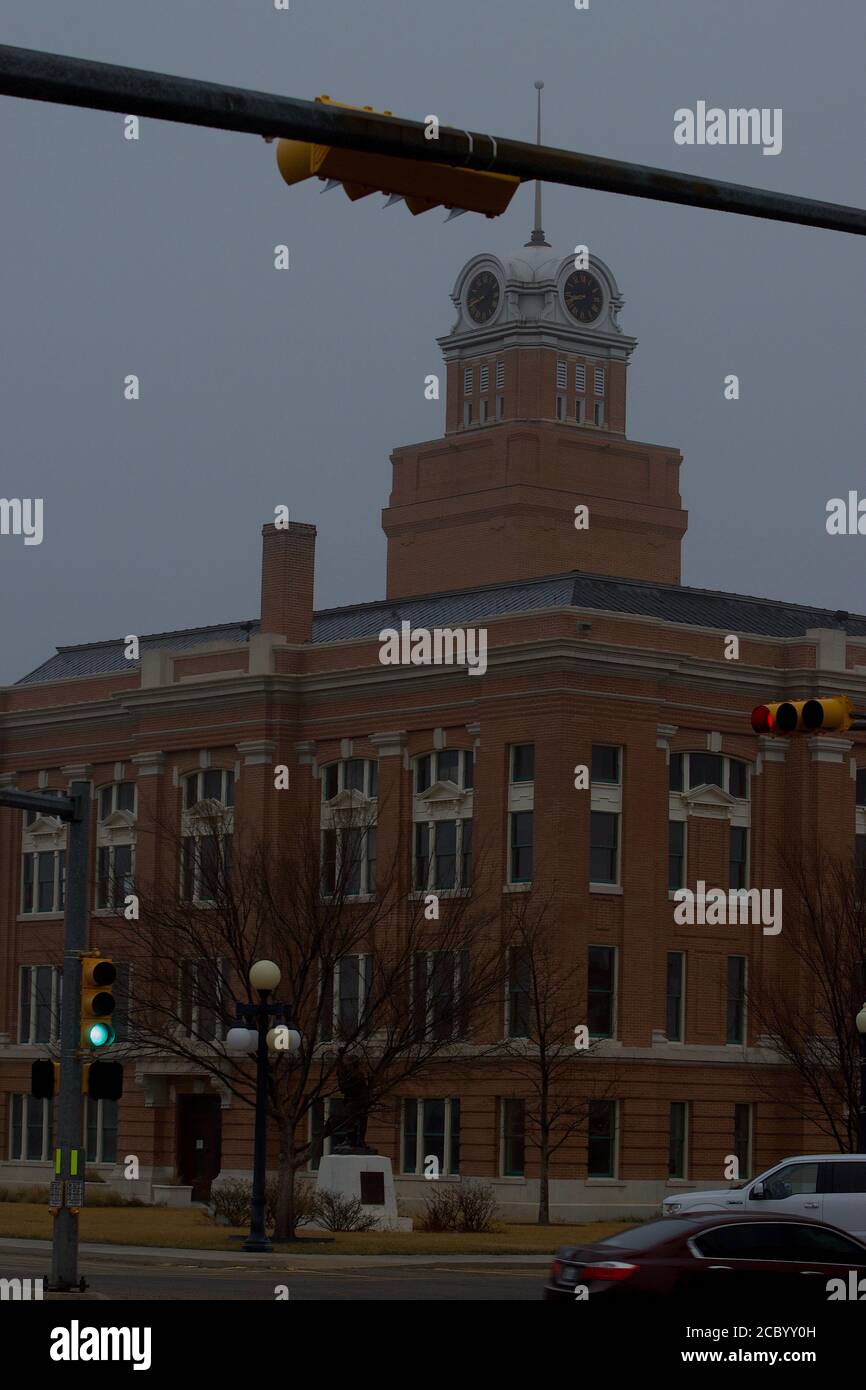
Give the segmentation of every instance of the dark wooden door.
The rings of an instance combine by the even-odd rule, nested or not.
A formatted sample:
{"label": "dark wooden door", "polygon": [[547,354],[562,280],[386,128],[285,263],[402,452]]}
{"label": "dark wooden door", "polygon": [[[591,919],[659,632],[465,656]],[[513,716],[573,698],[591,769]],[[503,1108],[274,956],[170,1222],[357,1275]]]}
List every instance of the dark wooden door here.
{"label": "dark wooden door", "polygon": [[178,1099],[178,1171],[182,1184],[192,1184],[192,1201],[208,1201],[211,1185],[221,1169],[221,1105],[217,1096],[181,1095]]}

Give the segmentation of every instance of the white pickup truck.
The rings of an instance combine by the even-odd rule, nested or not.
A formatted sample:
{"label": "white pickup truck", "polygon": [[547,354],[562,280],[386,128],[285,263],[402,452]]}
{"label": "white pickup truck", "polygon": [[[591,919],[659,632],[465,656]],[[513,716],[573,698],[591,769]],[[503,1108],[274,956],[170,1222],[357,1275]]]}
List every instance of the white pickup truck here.
{"label": "white pickup truck", "polygon": [[866,1242],[866,1154],[825,1154],[789,1158],[746,1183],[720,1190],[691,1191],[665,1197],[661,1207],[663,1216],[686,1215],[717,1211],[741,1211],[745,1213],[780,1213],[826,1222]]}

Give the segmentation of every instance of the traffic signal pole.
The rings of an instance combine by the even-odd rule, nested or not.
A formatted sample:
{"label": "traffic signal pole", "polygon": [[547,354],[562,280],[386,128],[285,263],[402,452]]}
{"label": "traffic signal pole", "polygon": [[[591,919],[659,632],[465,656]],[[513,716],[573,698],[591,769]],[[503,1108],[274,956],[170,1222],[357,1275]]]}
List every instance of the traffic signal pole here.
{"label": "traffic signal pole", "polygon": [[[87,898],[90,786],[89,782],[73,782],[69,791],[77,812],[70,821],[68,842],[61,1031],[60,1091],[56,1148],[55,1178],[66,1184],[71,1177],[83,1183],[85,1177],[82,1147],[82,1101],[80,1039],[81,958],[87,944]],[[50,1289],[67,1292],[78,1285],[78,1210],[70,1210],[65,1202],[54,1217]]]}
{"label": "traffic signal pole", "polygon": [[108,111],[213,128],[301,141],[388,156],[586,188],[856,234],[866,235],[865,210],[631,163],[440,125],[437,139],[425,138],[425,123],[274,94],[0,44],[0,95]]}
{"label": "traffic signal pole", "polygon": [[[69,823],[67,854],[63,979],[61,1015],[61,1050],[58,1131],[55,1143],[55,1179],[66,1185],[70,1179],[84,1181],[84,1163],[82,1149],[82,1104],[80,1038],[80,1001],[81,959],[86,950],[89,835],[91,785],[86,781],[73,781],[67,798],[6,790],[0,791],[0,805],[55,816]],[[66,1292],[80,1287],[78,1272],[78,1211],[69,1209],[64,1202],[54,1217],[50,1290]]]}

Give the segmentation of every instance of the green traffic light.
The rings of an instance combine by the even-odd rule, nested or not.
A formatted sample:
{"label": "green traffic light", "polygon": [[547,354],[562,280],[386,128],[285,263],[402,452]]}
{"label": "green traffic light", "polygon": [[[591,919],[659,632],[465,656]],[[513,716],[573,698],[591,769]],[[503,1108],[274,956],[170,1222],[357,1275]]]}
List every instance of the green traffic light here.
{"label": "green traffic light", "polygon": [[115,1041],[115,1031],[111,1024],[104,1022],[96,1022],[89,1027],[88,1032],[88,1039],[91,1046],[95,1048],[101,1048],[109,1045]]}

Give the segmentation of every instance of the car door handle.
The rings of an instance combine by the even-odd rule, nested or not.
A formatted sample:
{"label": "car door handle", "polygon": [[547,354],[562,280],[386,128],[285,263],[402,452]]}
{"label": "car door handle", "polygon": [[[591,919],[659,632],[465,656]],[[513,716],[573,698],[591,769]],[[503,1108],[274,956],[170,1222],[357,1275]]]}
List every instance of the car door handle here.
{"label": "car door handle", "polygon": [[803,1205],[807,1209],[818,1209],[819,1203],[807,1202]]}

